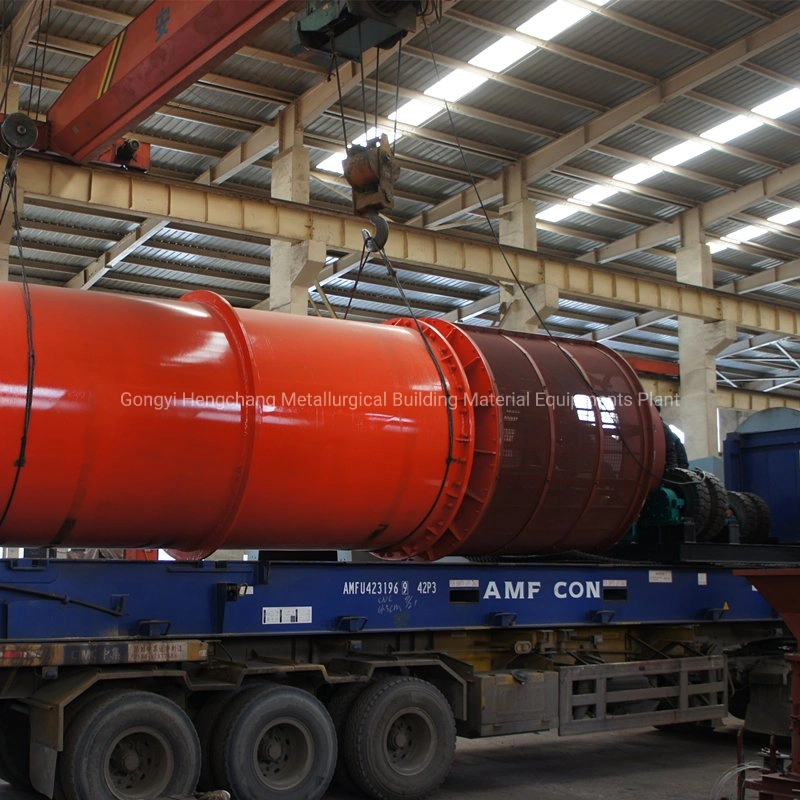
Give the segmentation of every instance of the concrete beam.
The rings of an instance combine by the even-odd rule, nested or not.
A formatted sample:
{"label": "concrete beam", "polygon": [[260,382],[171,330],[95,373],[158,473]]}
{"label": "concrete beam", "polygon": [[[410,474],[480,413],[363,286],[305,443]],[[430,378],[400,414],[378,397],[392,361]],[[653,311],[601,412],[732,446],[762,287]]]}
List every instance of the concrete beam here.
{"label": "concrete beam", "polygon": [[720,289],[724,291],[731,291],[740,295],[800,279],[800,259],[797,259],[736,280]]}
{"label": "concrete beam", "polygon": [[169,220],[152,218],[145,221],[140,227],[124,236],[98,259],[78,273],[66,283],[66,288],[87,290],[91,288],[111,271],[116,264],[122,261],[137,248],[159,233],[165,227],[169,224]]}
{"label": "concrete beam", "polygon": [[659,310],[652,310],[631,317],[621,321],[583,335],[581,338],[597,341],[602,341],[612,339],[632,331],[640,329],[672,316]]}
{"label": "concrete beam", "polygon": [[[434,232],[402,225],[393,225],[386,252],[393,262],[424,266],[434,265],[441,270],[508,281],[510,267],[526,286],[542,283],[556,285],[565,295],[596,301],[609,301],[645,311],[655,309],[711,321],[728,319],[745,328],[794,336],[800,335],[800,314],[793,304],[738,296],[712,289],[681,284],[667,278],[640,276],[572,261],[558,259],[508,247],[502,254],[493,243],[450,233]],[[40,198],[51,204],[58,198],[66,207],[112,209],[145,217],[153,216],[257,238],[295,242],[316,239],[334,250],[360,254],[363,244],[362,221],[348,214],[317,210],[302,205],[268,201],[191,184],[174,184],[134,173],[77,167],[41,159],[23,159],[19,166],[20,184],[24,187],[26,197]]]}
{"label": "concrete beam", "polygon": [[498,294],[493,293],[466,305],[458,308],[445,314],[442,318],[451,322],[466,322],[470,319],[488,311],[496,309],[500,303],[500,298]]}
{"label": "concrete beam", "polygon": [[800,163],[741,187],[734,191],[714,199],[695,209],[691,209],[679,215],[676,219],[651,226],[614,242],[595,251],[594,260],[598,263],[603,263],[640,250],[656,246],[680,234],[683,240],[688,238],[686,234],[693,224],[693,220],[699,213],[703,226],[728,217],[766,197],[774,196],[794,187],[800,182]]}

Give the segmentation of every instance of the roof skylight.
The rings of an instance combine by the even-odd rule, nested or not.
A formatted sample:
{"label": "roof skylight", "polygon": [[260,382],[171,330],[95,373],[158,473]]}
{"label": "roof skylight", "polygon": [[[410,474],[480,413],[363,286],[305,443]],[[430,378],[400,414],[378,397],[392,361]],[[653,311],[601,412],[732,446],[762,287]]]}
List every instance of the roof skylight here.
{"label": "roof skylight", "polygon": [[736,243],[746,242],[769,233],[769,230],[763,227],[755,225],[748,225],[722,237],[723,241],[728,241]]}
{"label": "roof skylight", "polygon": [[663,171],[660,167],[650,164],[637,164],[614,175],[613,179],[633,184],[637,184],[657,175]]}
{"label": "roof skylight", "polygon": [[695,141],[685,141],[658,154],[653,156],[653,160],[669,165],[675,166],[685,162],[711,149],[711,146]]}
{"label": "roof skylight", "polygon": [[592,12],[564,0],[557,0],[516,28],[521,32],[545,40],[550,40],[584,18]]}
{"label": "roof skylight", "polygon": [[417,99],[413,99],[397,109],[388,116],[390,120],[396,119],[400,122],[410,125],[417,126],[421,125],[434,116],[442,110],[442,106],[437,104]]}
{"label": "roof skylight", "polygon": [[776,119],[800,108],[800,89],[791,89],[763,103],[752,108],[752,111],[772,119]]}
{"label": "roof skylight", "polygon": [[435,97],[450,102],[455,102],[487,81],[488,79],[474,73],[461,69],[456,69],[424,91],[424,95]]}
{"label": "roof skylight", "polygon": [[590,205],[601,202],[612,195],[616,194],[618,190],[612,186],[600,184],[596,184],[576,194],[570,198],[572,201],[587,205]]}
{"label": "roof skylight", "polygon": [[760,127],[763,123],[743,115],[738,115],[700,134],[701,137],[718,143],[725,143],[746,133]]}
{"label": "roof skylight", "polygon": [[800,220],[800,208],[791,208],[768,217],[768,221],[784,225],[788,225],[799,220]]}
{"label": "roof skylight", "polygon": [[549,207],[537,214],[537,220],[542,220],[555,223],[564,219],[577,213],[578,210],[564,204],[557,204]]}
{"label": "roof skylight", "polygon": [[469,64],[498,74],[537,49],[534,45],[526,43],[512,36],[504,36],[469,60]]}
{"label": "roof skylight", "polygon": [[343,174],[343,168],[342,164],[346,156],[346,155],[343,151],[334,154],[325,159],[317,165],[316,169],[327,172],[336,173],[340,175]]}

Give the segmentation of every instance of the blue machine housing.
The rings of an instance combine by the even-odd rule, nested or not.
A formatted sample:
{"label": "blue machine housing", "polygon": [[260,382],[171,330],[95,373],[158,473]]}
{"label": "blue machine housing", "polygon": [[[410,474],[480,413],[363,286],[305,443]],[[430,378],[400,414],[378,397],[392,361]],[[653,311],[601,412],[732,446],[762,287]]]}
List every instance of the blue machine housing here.
{"label": "blue machine housing", "polygon": [[725,484],[729,490],[753,492],[761,496],[768,504],[772,517],[772,535],[782,542],[800,542],[800,526],[797,521],[800,510],[800,428],[732,433],[727,436],[724,445]]}

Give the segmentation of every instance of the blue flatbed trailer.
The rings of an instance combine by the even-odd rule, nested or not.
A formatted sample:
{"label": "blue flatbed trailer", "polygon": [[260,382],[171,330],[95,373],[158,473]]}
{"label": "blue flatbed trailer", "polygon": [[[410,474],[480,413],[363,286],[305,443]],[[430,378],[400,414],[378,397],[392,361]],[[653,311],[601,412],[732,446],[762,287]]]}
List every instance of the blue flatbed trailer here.
{"label": "blue flatbed trailer", "polygon": [[[237,800],[321,798],[335,768],[369,797],[422,797],[442,783],[451,761],[450,732],[469,737],[558,729],[562,735],[645,725],[715,721],[726,715],[732,678],[740,679],[766,642],[782,643],[787,636],[775,611],[731,566],[613,563],[380,563],[257,561],[151,562],[20,559],[0,561],[0,774],[15,783],[70,800],[151,797],[141,789],[151,785],[156,796],[193,790],[199,773],[204,788],[231,787]],[[234,753],[252,750],[255,773],[244,779]],[[274,723],[248,728],[248,714],[261,707]],[[105,770],[116,790],[104,794],[91,770]],[[748,653],[733,664],[726,653]],[[178,744],[169,738],[186,727]]]}

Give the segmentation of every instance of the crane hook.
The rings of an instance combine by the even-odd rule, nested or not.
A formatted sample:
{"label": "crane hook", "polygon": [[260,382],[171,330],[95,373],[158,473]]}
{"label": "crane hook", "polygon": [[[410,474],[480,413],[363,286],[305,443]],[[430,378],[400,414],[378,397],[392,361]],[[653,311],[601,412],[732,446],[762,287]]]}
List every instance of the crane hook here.
{"label": "crane hook", "polygon": [[389,232],[388,223],[381,215],[376,212],[373,212],[362,215],[372,223],[375,229],[374,236],[368,229],[362,229],[362,235],[366,249],[373,253],[382,251],[385,246],[388,239]]}

